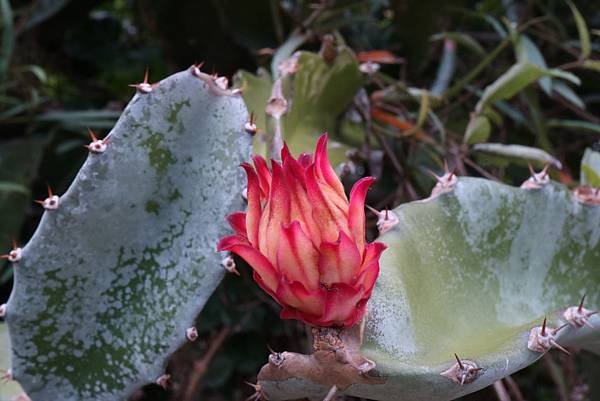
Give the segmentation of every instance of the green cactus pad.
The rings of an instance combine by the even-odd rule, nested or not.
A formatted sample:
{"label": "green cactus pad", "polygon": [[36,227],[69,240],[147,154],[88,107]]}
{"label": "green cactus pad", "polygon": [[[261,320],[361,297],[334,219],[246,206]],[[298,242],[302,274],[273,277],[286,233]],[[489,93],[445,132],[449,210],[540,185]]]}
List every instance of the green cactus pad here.
{"label": "green cactus pad", "polygon": [[[297,72],[286,75],[283,79],[284,95],[289,104],[289,108],[282,118],[283,126],[283,137],[293,153],[312,152],[317,138],[324,132],[328,132],[332,138],[329,144],[329,156],[335,166],[346,159],[345,152],[352,146],[356,146],[362,142],[362,135],[357,138],[344,137],[338,123],[339,118],[352,102],[354,97],[365,82],[365,78],[359,70],[359,66],[351,50],[341,45],[334,62],[330,65],[317,53],[302,51],[297,52]],[[267,74],[256,75],[241,70],[236,76],[239,86],[244,88],[243,96],[249,110],[254,112],[259,132],[264,133],[268,130],[265,115],[265,109],[272,90],[272,82]],[[254,151],[258,154],[267,154],[265,139],[260,135],[256,135],[254,143]]]}
{"label": "green cactus pad", "polygon": [[90,155],[69,190],[62,196],[58,210],[46,211],[34,236],[23,250],[22,260],[14,265],[15,283],[8,305],[7,317],[12,343],[13,374],[34,401],[61,400],[65,401],[122,400],[138,385],[153,381],[164,372],[165,358],[186,340],[186,331],[224,274],[215,246],[219,237],[228,232],[224,217],[230,212],[242,208],[242,191],[246,181],[237,165],[249,158],[251,138],[244,130],[248,115],[241,97],[217,87],[211,77],[192,68],[163,80],[148,93],[139,92],[132,100],[110,134],[105,153]]}
{"label": "green cactus pad", "polygon": [[[481,179],[460,178],[452,191],[432,198],[403,205],[394,210],[400,222],[378,239],[389,246],[381,260],[381,271],[369,307],[361,353],[378,365],[369,374],[383,379],[384,384],[354,384],[342,390],[346,394],[376,400],[450,400],[480,389],[536,361],[543,354],[529,350],[527,346],[530,329],[541,325],[546,316],[550,326],[557,327],[565,322],[563,315],[565,308],[578,305],[583,295],[587,293],[586,308],[594,310],[600,307],[600,207],[580,203],[564,186],[552,182],[540,189],[521,189]],[[289,399],[326,394],[330,387],[310,382],[299,377],[276,381],[262,375],[260,383],[271,400]],[[596,314],[588,319],[595,328],[567,326],[558,332],[557,343],[600,353],[600,319]],[[461,386],[440,374],[455,365],[454,352],[464,359],[473,361],[483,369],[473,382]]]}

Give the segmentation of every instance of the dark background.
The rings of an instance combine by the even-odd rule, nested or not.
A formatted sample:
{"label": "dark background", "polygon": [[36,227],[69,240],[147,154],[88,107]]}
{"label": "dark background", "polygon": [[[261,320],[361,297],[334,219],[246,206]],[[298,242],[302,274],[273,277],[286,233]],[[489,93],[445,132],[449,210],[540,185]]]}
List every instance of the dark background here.
{"label": "dark background", "polygon": [[[304,49],[318,51],[324,34],[339,33],[354,51],[388,50],[401,62],[383,68],[383,72],[403,85],[428,88],[436,77],[443,43],[432,35],[449,31],[460,32],[476,41],[487,53],[496,46],[500,38],[489,19],[502,23],[503,18],[519,24],[533,22],[528,34],[551,67],[569,64],[579,59],[578,32],[569,8],[563,1],[480,1],[388,0],[359,1],[243,0],[112,0],[7,1],[14,16],[1,22],[4,34],[8,23],[13,26],[12,37],[3,36],[0,82],[0,181],[16,183],[18,188],[0,187],[0,247],[9,248],[13,237],[24,244],[35,229],[41,210],[30,201],[44,197],[47,183],[60,193],[66,189],[86,156],[81,145],[87,143],[86,127],[95,129],[103,136],[112,126],[134,91],[126,85],[140,81],[147,67],[153,81],[204,60],[203,70],[230,77],[241,69],[252,71],[270,65],[269,49],[277,49],[294,29],[305,29],[312,34]],[[181,400],[186,391],[194,395],[194,400],[242,400],[253,393],[245,381],[253,382],[268,353],[267,345],[277,350],[306,351],[307,343],[304,325],[278,319],[279,308],[255,286],[246,267],[239,261],[242,278],[228,276],[199,317],[200,340],[179,350],[168,367],[173,379],[169,391],[151,385],[132,396],[137,400]],[[493,133],[494,141],[542,147],[562,161],[566,168],[552,177],[570,186],[577,183],[579,162],[584,149],[599,141],[600,73],[577,65],[567,68],[583,79],[576,91],[586,108],[578,107],[561,96],[546,96],[536,86],[512,100],[510,104],[536,126],[532,131],[509,117]],[[440,156],[472,175],[490,175],[510,184],[520,183],[528,174],[526,165],[470,157],[461,143],[465,125],[477,99],[472,92],[480,90],[516,62],[511,49],[501,52],[474,82],[439,113],[449,135]],[[385,156],[378,168],[382,171],[372,204],[389,207],[427,195],[434,183],[423,174],[424,167],[439,168],[427,154],[427,145],[410,138],[388,138]],[[528,400],[585,400],[593,397],[583,384],[600,375],[598,361],[585,355],[566,356],[552,353],[543,361],[513,376],[516,384]],[[575,2],[592,32],[593,56],[600,54],[598,35],[592,30],[600,28],[600,6],[594,1]],[[227,336],[196,386],[191,382],[195,365],[225,328]],[[458,78],[476,66],[484,56],[461,49],[456,64]],[[576,119],[595,126],[596,130],[550,130],[552,119]],[[0,296],[4,301],[10,292],[12,275],[8,264],[0,272]],[[492,388],[467,397],[471,399],[496,399]],[[306,21],[318,6],[328,10],[308,26]],[[417,107],[408,103],[400,112],[414,119]],[[356,159],[364,172],[374,168],[370,160]],[[393,164],[398,159],[401,164],[402,177]],[[366,89],[370,93],[379,88],[370,84]]]}

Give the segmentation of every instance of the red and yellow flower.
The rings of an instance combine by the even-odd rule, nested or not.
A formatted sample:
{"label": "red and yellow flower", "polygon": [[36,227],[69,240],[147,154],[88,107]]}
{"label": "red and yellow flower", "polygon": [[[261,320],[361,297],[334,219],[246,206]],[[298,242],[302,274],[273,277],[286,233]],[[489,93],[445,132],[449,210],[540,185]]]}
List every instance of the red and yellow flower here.
{"label": "red and yellow flower", "polygon": [[285,145],[281,151],[281,163],[272,160],[272,171],[261,156],[253,156],[253,165],[243,164],[248,180],[248,213],[236,212],[227,217],[236,234],[221,239],[218,245],[219,251],[230,251],[240,256],[253,268],[255,281],[283,307],[281,317],[285,319],[297,319],[316,326],[351,326],[361,320],[379,272],[379,258],[386,246],[381,243],[366,243],[364,205],[367,192],[374,179],[369,177],[359,180],[352,189],[348,200],[341,182],[335,173],[327,157],[327,134],[319,139],[314,157],[304,154],[295,160]]}

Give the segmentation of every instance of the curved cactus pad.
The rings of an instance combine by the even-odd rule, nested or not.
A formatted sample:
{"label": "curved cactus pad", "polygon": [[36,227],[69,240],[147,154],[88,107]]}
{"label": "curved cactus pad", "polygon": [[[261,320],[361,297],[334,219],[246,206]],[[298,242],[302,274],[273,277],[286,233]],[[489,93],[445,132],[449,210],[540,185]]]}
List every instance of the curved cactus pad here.
{"label": "curved cactus pad", "polygon": [[[389,245],[382,257],[380,274],[370,303],[361,352],[378,366],[368,374],[383,380],[380,384],[354,384],[342,390],[347,394],[377,400],[410,400],[450,400],[482,388],[532,363],[543,354],[528,349],[529,332],[548,316],[548,326],[556,328],[566,322],[563,313],[567,307],[578,305],[583,295],[587,294],[586,309],[600,308],[600,207],[582,204],[562,185],[551,183],[540,189],[529,190],[511,187],[483,179],[460,178],[452,191],[424,200],[403,205],[394,210],[400,222],[377,240]],[[327,393],[330,383],[315,384],[298,377],[271,381],[269,375],[262,375],[261,385],[272,400]],[[558,331],[556,339],[559,344],[600,353],[600,319],[595,315],[588,318],[594,328],[567,326]],[[460,384],[441,374],[456,365],[455,353],[465,361],[472,361],[480,368],[473,381]]]}
{"label": "curved cactus pad", "polygon": [[155,380],[164,368],[165,357],[186,340],[185,332],[222,277],[221,257],[215,252],[216,240],[226,232],[224,216],[242,207],[243,177],[237,165],[249,157],[251,137],[243,130],[248,117],[242,99],[214,85],[213,78],[191,70],[172,75],[151,89],[149,85],[139,89],[110,134],[104,153],[91,153],[72,185],[60,199],[58,209],[46,211],[35,234],[23,251],[21,260],[14,264],[15,284],[8,305],[7,317],[13,348],[13,374],[34,401],[122,400],[139,384]]}

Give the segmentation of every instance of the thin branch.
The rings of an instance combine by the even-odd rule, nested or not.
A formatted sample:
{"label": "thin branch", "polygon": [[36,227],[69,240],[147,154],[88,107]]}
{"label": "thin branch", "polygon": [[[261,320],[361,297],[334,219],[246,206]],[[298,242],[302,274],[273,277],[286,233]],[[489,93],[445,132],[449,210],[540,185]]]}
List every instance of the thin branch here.
{"label": "thin branch", "polygon": [[499,400],[500,401],[511,401],[510,395],[509,394],[501,380],[497,380],[493,385],[494,389]]}
{"label": "thin branch", "polygon": [[505,380],[510,392],[514,398],[518,401],[525,401],[525,399],[519,387],[512,377],[508,376],[503,379]]}
{"label": "thin branch", "polygon": [[477,171],[478,173],[487,178],[495,181],[500,182],[500,180],[496,177],[488,172],[478,165],[473,161],[468,158],[464,157],[464,163],[468,165]]}
{"label": "thin branch", "polygon": [[192,401],[198,389],[200,383],[214,357],[223,344],[230,332],[230,327],[224,327],[211,342],[202,359],[194,362],[193,368],[183,400],[188,401]]}
{"label": "thin branch", "polygon": [[332,401],[335,396],[338,390],[337,386],[335,385],[333,385],[326,396],[323,400],[324,401]]}

